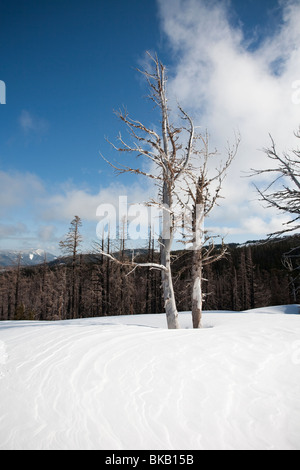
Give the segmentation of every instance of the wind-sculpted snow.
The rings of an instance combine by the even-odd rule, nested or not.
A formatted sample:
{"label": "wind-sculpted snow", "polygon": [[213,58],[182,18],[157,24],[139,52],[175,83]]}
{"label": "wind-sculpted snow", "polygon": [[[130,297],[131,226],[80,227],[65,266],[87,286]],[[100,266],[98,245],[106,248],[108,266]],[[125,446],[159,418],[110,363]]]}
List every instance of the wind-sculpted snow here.
{"label": "wind-sculpted snow", "polygon": [[6,346],[4,342],[0,340],[0,380],[5,374],[5,369],[4,367],[8,359],[8,355],[6,351]]}
{"label": "wind-sculpted snow", "polygon": [[180,314],[182,329],[174,331],[166,330],[165,315],[148,315],[98,318],[55,322],[0,322],[0,449],[217,449],[300,449],[300,316],[277,314],[285,310],[276,308],[263,312],[231,313],[217,312],[204,314],[204,328],[200,330],[185,329],[191,322],[191,314]]}

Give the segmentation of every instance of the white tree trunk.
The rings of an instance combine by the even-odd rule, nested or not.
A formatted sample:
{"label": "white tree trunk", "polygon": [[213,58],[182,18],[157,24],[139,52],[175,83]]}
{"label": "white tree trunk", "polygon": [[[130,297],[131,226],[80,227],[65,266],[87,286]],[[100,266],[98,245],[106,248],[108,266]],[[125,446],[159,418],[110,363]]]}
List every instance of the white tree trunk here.
{"label": "white tree trunk", "polygon": [[166,267],[166,271],[162,271],[162,283],[164,299],[164,303],[168,327],[168,329],[180,329],[174,291],[171,268],[171,252],[173,237],[172,217],[170,212],[171,196],[168,190],[167,184],[164,184],[163,201],[164,199],[163,222],[161,248],[161,264]]}
{"label": "white tree trunk", "polygon": [[193,255],[192,280],[193,284],[192,297],[192,312],[193,328],[201,328],[202,313],[203,299],[202,289],[203,267],[202,252],[204,241],[204,223],[205,213],[203,204],[197,204],[195,209],[194,216],[194,232]]}
{"label": "white tree trunk", "polygon": [[161,81],[159,89],[160,91],[161,109],[162,115],[162,131],[164,155],[163,184],[162,198],[163,212],[162,240],[161,249],[161,264],[167,268],[167,271],[162,271],[162,282],[164,297],[164,302],[168,327],[168,329],[178,329],[180,328],[173,285],[171,266],[171,253],[173,238],[173,216],[172,211],[173,207],[172,200],[172,192],[174,189],[174,176],[171,171],[169,163],[170,159],[168,140],[168,119],[167,100],[165,88],[165,79],[164,68],[161,66]]}
{"label": "white tree trunk", "polygon": [[167,273],[163,271],[162,274],[163,291],[164,293],[165,309],[167,321],[168,329],[179,329],[180,327],[178,319],[178,311],[177,311],[175,298],[172,280],[170,269]]}
{"label": "white tree trunk", "polygon": [[201,328],[203,299],[202,290],[202,265],[201,260],[202,256],[200,252],[195,252],[193,258],[193,280],[192,303],[192,314],[193,328]]}

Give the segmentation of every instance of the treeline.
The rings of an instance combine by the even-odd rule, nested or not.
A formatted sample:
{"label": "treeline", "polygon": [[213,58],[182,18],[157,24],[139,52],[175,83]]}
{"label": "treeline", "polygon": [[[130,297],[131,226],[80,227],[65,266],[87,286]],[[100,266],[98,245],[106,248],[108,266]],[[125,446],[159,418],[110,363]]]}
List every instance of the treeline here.
{"label": "treeline", "polygon": [[[104,316],[163,312],[164,308],[161,290],[161,275],[159,271],[140,268],[132,270],[128,253],[123,249],[119,256],[123,263],[116,263],[109,258],[98,254],[62,258],[55,263],[46,263],[33,267],[22,267],[19,263],[16,267],[3,270],[0,275],[0,320],[52,320]],[[204,268],[204,276],[205,310],[233,310],[237,311],[266,306],[294,303],[300,303],[300,285],[297,277],[298,257],[291,261],[289,269],[281,263],[283,255],[300,245],[300,236],[285,238],[279,241],[241,246],[229,245],[227,257]],[[179,311],[191,310],[190,288],[191,272],[189,258],[192,252],[185,251],[173,253],[174,288]],[[159,254],[150,245],[147,250],[143,250],[136,260],[142,262],[154,262],[159,260]]]}

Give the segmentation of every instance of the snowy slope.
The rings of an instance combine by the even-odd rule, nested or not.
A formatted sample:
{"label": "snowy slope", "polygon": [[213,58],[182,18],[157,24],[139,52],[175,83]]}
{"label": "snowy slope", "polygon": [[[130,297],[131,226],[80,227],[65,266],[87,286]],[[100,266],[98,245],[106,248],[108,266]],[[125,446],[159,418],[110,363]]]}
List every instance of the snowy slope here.
{"label": "snowy slope", "polygon": [[290,306],[246,313],[210,312],[204,315],[204,328],[200,330],[189,329],[191,322],[190,314],[180,314],[182,330],[168,332],[164,315],[148,315],[98,318],[55,322],[0,322],[0,449],[162,449],[166,450],[221,449],[300,449],[300,315],[285,315],[279,312],[298,313],[298,307]]}
{"label": "snowy slope", "polygon": [[20,258],[20,266],[32,266],[43,263],[46,257],[47,262],[54,261],[57,257],[40,249],[36,250],[26,250],[20,251],[4,250],[0,250],[0,266],[5,267],[18,265],[19,256]]}

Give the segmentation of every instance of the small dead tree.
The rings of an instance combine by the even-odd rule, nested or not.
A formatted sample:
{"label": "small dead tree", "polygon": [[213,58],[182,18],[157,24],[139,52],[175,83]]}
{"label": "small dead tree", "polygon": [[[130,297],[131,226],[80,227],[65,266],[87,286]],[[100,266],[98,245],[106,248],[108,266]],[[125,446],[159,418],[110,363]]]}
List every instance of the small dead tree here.
{"label": "small dead tree", "polygon": [[159,59],[148,54],[153,64],[153,71],[140,71],[147,80],[150,91],[149,99],[159,108],[161,124],[161,133],[150,128],[140,122],[129,117],[127,112],[118,111],[117,115],[126,126],[132,139],[131,143],[126,143],[120,133],[119,138],[119,145],[111,144],[118,152],[145,157],[152,166],[152,170],[148,172],[131,166],[115,165],[105,159],[115,170],[118,174],[129,173],[141,175],[154,180],[158,187],[159,196],[157,200],[149,201],[149,205],[154,204],[159,207],[162,212],[162,224],[160,241],[161,253],[161,263],[132,263],[134,269],[139,266],[149,267],[151,269],[157,269],[161,271],[165,310],[169,329],[179,329],[178,315],[173,286],[171,266],[171,251],[174,235],[174,207],[175,189],[177,181],[187,171],[192,152],[194,137],[194,126],[192,120],[179,105],[178,109],[183,126],[178,127],[171,123],[170,112],[167,102],[167,93],[166,86],[167,82],[166,69]]}
{"label": "small dead tree", "polygon": [[283,254],[282,259],[282,263],[288,272],[289,280],[289,286],[291,291],[291,295],[294,303],[297,303],[297,301],[300,289],[300,282],[299,284],[300,276],[300,246],[293,248],[287,252]]}
{"label": "small dead tree", "polygon": [[[265,148],[264,151],[272,163],[272,167],[267,169],[259,170],[252,169],[252,176],[258,176],[264,174],[274,174],[274,177],[265,189],[261,189],[254,185],[262,201],[267,203],[267,207],[274,208],[283,213],[291,217],[292,219],[283,224],[284,229],[267,235],[271,238],[277,238],[288,233],[299,231],[300,227],[300,151],[299,147],[289,152],[278,153],[275,142],[270,134],[271,144],[270,148]],[[294,248],[288,253],[283,254],[282,261],[289,273],[290,283],[293,293],[293,299],[296,299],[299,288],[296,288],[299,277],[299,258],[300,246]],[[300,139],[300,126],[298,131],[294,132],[295,138]]]}
{"label": "small dead tree", "polygon": [[70,225],[69,231],[64,240],[59,242],[59,246],[63,253],[72,257],[72,265],[71,288],[70,310],[71,312],[72,318],[76,318],[78,314],[79,304],[77,301],[76,290],[76,263],[80,245],[83,239],[80,233],[80,227],[82,226],[82,222],[79,216],[75,216]]}
{"label": "small dead tree", "polygon": [[192,251],[192,319],[194,328],[201,328],[202,308],[204,299],[202,286],[204,281],[203,276],[203,267],[213,263],[225,256],[227,249],[222,239],[221,246],[216,249],[214,239],[220,237],[210,235],[205,228],[205,221],[217,203],[220,197],[220,192],[227,170],[235,157],[241,140],[238,136],[235,143],[232,147],[227,149],[227,157],[225,162],[220,164],[220,167],[212,172],[210,166],[212,160],[218,153],[215,149],[212,153],[209,149],[209,137],[207,131],[204,136],[198,135],[196,139],[202,143],[200,150],[194,149],[194,154],[197,158],[195,164],[191,165],[184,178],[183,192],[188,197],[185,201],[179,196],[181,208],[185,215],[185,219],[183,224],[184,234],[183,233],[185,243],[190,244]]}

